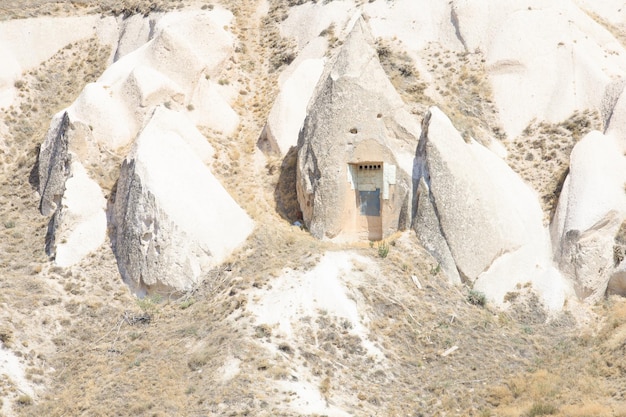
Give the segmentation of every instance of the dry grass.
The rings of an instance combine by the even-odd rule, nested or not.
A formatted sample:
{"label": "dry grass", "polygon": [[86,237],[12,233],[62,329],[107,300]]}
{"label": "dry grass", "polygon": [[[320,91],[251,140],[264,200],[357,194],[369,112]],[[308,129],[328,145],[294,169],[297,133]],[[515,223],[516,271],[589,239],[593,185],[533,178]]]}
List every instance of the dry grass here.
{"label": "dry grass", "polygon": [[425,113],[428,107],[435,105],[441,108],[450,118],[455,126],[467,141],[471,137],[483,144],[489,144],[492,138],[505,139],[497,120],[497,111],[492,99],[491,89],[484,64],[484,58],[481,52],[456,52],[443,49],[437,44],[433,43],[424,49],[422,59],[432,81],[428,84],[424,82],[411,57],[394,41],[379,39],[377,43],[377,52],[382,65],[394,86],[413,113],[419,117]]}
{"label": "dry grass", "polygon": [[563,183],[569,171],[569,156],[575,144],[589,131],[602,129],[599,113],[589,110],[582,112],[575,111],[568,119],[556,124],[540,123],[533,122],[524,130],[521,136],[506,142],[509,153],[509,165],[540,194],[540,201],[545,214],[544,219],[547,225],[553,215]]}
{"label": "dry grass", "polygon": [[426,84],[420,79],[420,75],[413,62],[406,52],[400,50],[398,46],[387,40],[378,39],[376,47],[378,56],[382,66],[395,88],[401,95],[404,101],[418,107],[413,108],[415,113],[422,113],[433,101],[425,94]]}
{"label": "dry grass", "polygon": [[90,14],[97,14],[121,16],[127,17],[133,14],[144,14],[181,8],[195,2],[190,0],[3,0],[0,4],[0,20],[19,19],[46,16],[72,16]]}

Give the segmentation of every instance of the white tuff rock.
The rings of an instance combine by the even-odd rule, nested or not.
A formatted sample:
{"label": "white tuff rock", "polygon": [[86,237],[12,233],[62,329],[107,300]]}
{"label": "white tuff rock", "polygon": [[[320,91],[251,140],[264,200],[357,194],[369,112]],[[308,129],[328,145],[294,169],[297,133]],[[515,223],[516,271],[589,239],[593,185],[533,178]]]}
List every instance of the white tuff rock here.
{"label": "white tuff rock", "polygon": [[255,224],[225,190],[202,161],[194,147],[201,136],[188,121],[188,128],[180,129],[181,121],[166,128],[162,117],[168,118],[167,110],[157,110],[153,118],[143,130],[137,140],[131,153],[123,163],[112,213],[112,243],[122,277],[136,293],[182,291],[190,289],[212,267],[224,261],[226,257],[248,237]]}
{"label": "white tuff rock", "polygon": [[564,273],[575,282],[575,287],[579,297],[593,303],[604,295],[616,265],[614,254],[615,240],[621,224],[626,220],[626,194],[623,187],[626,182],[626,159],[618,142],[612,135],[604,135],[600,132],[594,131],[586,135],[575,147],[570,157],[570,172],[564,183],[555,215],[551,225],[551,232],[555,259]]}
{"label": "white tuff rock", "polygon": [[567,286],[552,267],[550,260],[550,244],[547,232],[542,224],[542,212],[535,192],[497,156],[473,140],[466,143],[447,117],[437,108],[431,108],[425,118],[417,156],[415,181],[419,181],[416,212],[413,224],[418,236],[438,260],[452,282],[459,282],[453,266],[463,280],[472,283],[498,305],[503,305],[505,294],[520,284],[531,283],[549,308],[558,309],[562,308],[567,292]]}

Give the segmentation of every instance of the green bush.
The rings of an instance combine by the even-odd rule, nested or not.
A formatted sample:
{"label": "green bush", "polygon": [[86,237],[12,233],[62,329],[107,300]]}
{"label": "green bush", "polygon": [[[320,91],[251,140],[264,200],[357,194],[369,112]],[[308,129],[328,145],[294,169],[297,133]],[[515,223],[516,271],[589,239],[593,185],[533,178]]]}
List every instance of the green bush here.
{"label": "green bush", "polygon": [[548,415],[555,415],[558,411],[557,407],[550,404],[542,403],[534,403],[527,415],[529,417],[543,416]]}
{"label": "green bush", "polygon": [[386,258],[389,252],[389,245],[387,242],[383,241],[382,241],[378,243],[377,247],[378,251],[378,255],[382,258]]}
{"label": "green bush", "polygon": [[487,301],[486,298],[485,294],[479,291],[475,290],[471,290],[468,295],[467,297],[467,301],[471,304],[483,307],[484,306],[485,306]]}

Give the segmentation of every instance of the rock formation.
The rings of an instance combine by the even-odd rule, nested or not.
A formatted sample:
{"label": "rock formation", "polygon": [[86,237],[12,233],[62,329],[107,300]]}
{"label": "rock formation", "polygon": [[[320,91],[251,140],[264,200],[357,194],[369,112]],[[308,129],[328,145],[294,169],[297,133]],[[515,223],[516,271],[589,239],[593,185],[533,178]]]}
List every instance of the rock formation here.
{"label": "rock formation", "polygon": [[[542,225],[542,212],[535,192],[497,156],[473,140],[466,143],[447,117],[437,108],[431,108],[424,120],[420,142],[417,151],[415,177],[417,191],[416,198],[416,214],[413,220],[413,227],[426,248],[432,252],[452,282],[459,282],[458,276],[465,282],[473,283],[497,303],[502,304],[504,295],[518,284],[537,281],[537,287],[541,286],[545,275],[555,273],[550,266],[548,234]],[[559,293],[557,287],[557,298],[550,301],[553,308],[560,308],[564,300],[563,290]]]}
{"label": "rock formation", "polygon": [[603,296],[616,266],[614,250],[617,244],[616,239],[621,225],[626,219],[626,194],[623,187],[626,182],[626,159],[618,142],[611,134],[607,135],[594,131],[585,136],[575,147],[570,158],[570,172],[564,184],[556,213],[551,226],[552,240],[556,259],[561,270],[575,282],[578,297],[593,303]]}
{"label": "rock formation", "polygon": [[[206,126],[229,134],[237,127],[238,117],[210,79],[219,75],[225,62],[233,52],[233,37],[222,28],[232,15],[221,8],[210,12],[179,12],[139,21],[138,17],[124,24],[117,53],[118,60],[105,71],[98,81],[87,85],[74,103],[54,118],[39,155],[40,208],[43,215],[52,215],[48,233],[47,250],[59,266],[71,266],[105,242],[107,229],[106,196],[113,194],[117,182],[117,193],[111,220],[113,246],[123,278],[138,292],[184,290],[198,281],[206,270],[222,261],[251,231],[253,224],[212,175],[208,166],[214,151],[195,126]],[[150,157],[156,155],[152,149],[160,149],[166,159],[158,170]],[[164,188],[175,193],[177,203],[172,205],[164,194]],[[236,222],[228,233],[224,228],[231,217]],[[223,244],[215,244],[215,236],[225,239]],[[118,178],[119,166],[125,156],[121,171]],[[185,209],[176,205],[185,202]],[[148,42],[138,48],[140,41]]]}
{"label": "rock formation", "polygon": [[410,224],[410,208],[411,195],[410,174],[412,167],[412,152],[419,136],[419,127],[407,113],[401,99],[391,84],[380,64],[365,22],[359,19],[336,57],[322,76],[309,107],[298,145],[297,193],[305,224],[316,238],[372,239],[379,240],[398,230],[406,229]]}
{"label": "rock formation", "polygon": [[259,146],[264,150],[274,152],[284,156],[290,148],[297,145],[299,132],[307,114],[307,106],[323,71],[325,62],[324,55],[327,49],[327,42],[321,38],[317,38],[304,48],[297,59],[291,64],[289,69],[282,73],[279,79],[281,90],[273,104],[266,124],[259,140]]}
{"label": "rock formation", "polygon": [[153,117],[136,140],[133,150],[123,163],[112,212],[112,244],[123,279],[138,293],[188,290],[212,267],[224,261],[227,255],[247,238],[254,226],[252,221],[223,188],[200,158],[194,146],[207,146],[202,135],[190,126],[186,133],[177,127],[185,122],[171,123],[172,116],[168,110],[157,108]]}
{"label": "rock formation", "polygon": [[[517,137],[534,118],[556,123],[568,118],[575,111],[599,107],[607,89],[616,77],[624,77],[626,73],[626,51],[614,37],[597,22],[578,8],[573,2],[561,1],[548,5],[515,0],[498,3],[497,7],[489,0],[474,1],[456,0],[452,6],[458,19],[459,32],[469,52],[482,51],[485,55],[485,62],[500,120],[509,138]],[[523,37],[518,36],[522,32],[528,35]]]}
{"label": "rock formation", "polygon": [[49,227],[46,247],[48,254],[55,258],[55,262],[61,266],[68,266],[78,262],[86,255],[99,247],[105,240],[106,229],[105,200],[101,190],[97,183],[89,178],[85,169],[76,156],[75,142],[71,140],[72,135],[68,114],[64,112],[57,116],[55,127],[49,131],[40,149],[39,164],[39,175],[40,211],[44,216],[52,215]]}

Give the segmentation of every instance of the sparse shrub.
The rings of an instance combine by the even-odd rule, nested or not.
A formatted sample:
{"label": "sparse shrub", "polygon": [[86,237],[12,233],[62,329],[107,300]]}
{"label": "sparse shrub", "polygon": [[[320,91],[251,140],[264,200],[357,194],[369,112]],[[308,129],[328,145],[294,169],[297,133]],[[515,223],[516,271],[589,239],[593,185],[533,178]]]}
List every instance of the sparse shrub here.
{"label": "sparse shrub", "polygon": [[182,309],[183,310],[188,308],[195,303],[195,300],[192,298],[188,298],[180,303],[180,309]]}
{"label": "sparse shrub", "polygon": [[389,245],[386,241],[382,241],[378,243],[377,248],[379,257],[384,258],[386,258],[388,256],[389,252]]}
{"label": "sparse shrub", "polygon": [[8,229],[13,228],[17,225],[16,224],[14,221],[10,220],[11,221],[4,222],[4,227]]}
{"label": "sparse shrub", "polygon": [[281,343],[278,347],[279,350],[287,354],[293,354],[293,349],[289,344],[285,343]]}
{"label": "sparse shrub", "polygon": [[530,409],[527,415],[528,417],[532,417],[548,415],[555,415],[558,411],[557,407],[551,404],[541,403],[535,403]]}
{"label": "sparse shrub", "polygon": [[467,296],[467,300],[470,304],[475,305],[482,307],[486,305],[487,300],[485,294],[479,291],[475,290],[471,290]]}
{"label": "sparse shrub", "polygon": [[33,402],[32,398],[28,395],[25,394],[18,397],[16,402],[18,406],[29,406],[33,404]]}
{"label": "sparse shrub", "polygon": [[137,305],[145,312],[151,314],[155,313],[158,309],[158,305],[162,300],[162,296],[157,294],[151,295],[137,300]]}
{"label": "sparse shrub", "polygon": [[272,332],[271,328],[266,324],[261,324],[263,325],[256,326],[255,329],[255,337],[260,338],[267,337],[271,336]]}
{"label": "sparse shrub", "polygon": [[202,352],[200,352],[192,355],[191,356],[188,360],[187,364],[190,370],[195,371],[199,370],[200,369],[205,365],[206,365],[208,361],[208,357]]}
{"label": "sparse shrub", "polygon": [[0,327],[0,343],[1,341],[4,346],[10,346],[11,343],[13,338],[13,334],[11,330],[7,328],[3,327]]}
{"label": "sparse shrub", "polygon": [[323,379],[320,384],[320,392],[325,395],[329,393],[331,385],[329,377],[327,377]]}

